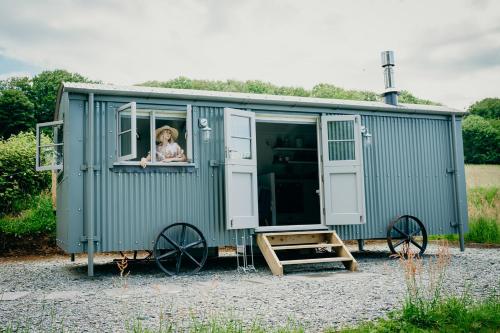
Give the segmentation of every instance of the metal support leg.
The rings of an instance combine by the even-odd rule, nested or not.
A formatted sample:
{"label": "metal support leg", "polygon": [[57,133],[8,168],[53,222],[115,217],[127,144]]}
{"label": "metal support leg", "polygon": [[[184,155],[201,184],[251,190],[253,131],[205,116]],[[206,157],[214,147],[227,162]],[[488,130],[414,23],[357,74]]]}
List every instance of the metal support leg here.
{"label": "metal support leg", "polygon": [[94,275],[94,253],[89,251],[88,254],[88,275],[89,277],[93,277]]}
{"label": "metal support leg", "polygon": [[364,239],[360,239],[356,240],[358,241],[358,249],[360,252],[364,251]]}
{"label": "metal support leg", "polygon": [[73,253],[71,253],[70,258],[71,262],[75,262],[75,254]]}
{"label": "metal support leg", "polygon": [[[237,268],[238,272],[247,273],[251,271],[256,271],[254,266],[253,249],[253,245],[252,236],[245,230],[242,231],[242,235],[240,238],[236,230],[236,248],[237,264]],[[251,263],[249,265],[248,256],[248,245],[247,238],[249,238],[250,248]],[[239,242],[241,238],[241,245]],[[241,260],[239,259],[241,254]]]}

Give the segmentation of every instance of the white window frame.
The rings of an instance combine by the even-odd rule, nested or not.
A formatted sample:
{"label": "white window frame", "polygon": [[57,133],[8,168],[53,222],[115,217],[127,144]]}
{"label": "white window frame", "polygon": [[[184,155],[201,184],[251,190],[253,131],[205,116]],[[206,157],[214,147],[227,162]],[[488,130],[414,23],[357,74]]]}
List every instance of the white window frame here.
{"label": "white window frame", "polygon": [[[151,160],[146,163],[147,166],[160,166],[164,167],[183,166],[194,166],[195,164],[193,160],[193,149],[192,108],[189,104],[185,110],[157,109],[140,108],[135,110],[134,126],[136,130],[137,126],[136,124],[137,116],[141,116],[148,115],[150,122],[150,152],[156,147],[156,142],[154,134],[156,129],[156,122],[157,118],[164,119],[172,119],[174,120],[185,119],[186,123],[186,143],[185,152],[187,161],[183,162],[173,162],[165,163],[156,161],[156,154],[151,153]],[[115,162],[114,165],[140,166],[140,161],[121,160],[117,158],[118,162]],[[119,145],[119,131],[117,131],[117,145]],[[135,150],[137,147],[137,140],[134,140]],[[137,159],[137,151],[135,151],[136,155],[130,159]],[[117,151],[118,153],[119,146],[117,146]]]}
{"label": "white window frame", "polygon": [[[116,113],[117,125],[117,157],[118,161],[128,161],[137,157],[137,142],[136,138],[137,134],[136,125],[136,107],[137,109],[136,102],[130,102],[118,108]],[[131,153],[128,155],[122,155],[120,150],[121,145],[120,136],[125,134],[130,132],[131,142]],[[120,118],[121,113],[130,110],[131,116],[131,128],[125,131],[121,131]]]}
{"label": "white window frame", "polygon": [[60,143],[54,143],[43,145],[41,143],[40,128],[45,127],[53,127],[63,125],[63,121],[61,120],[56,121],[41,123],[36,124],[36,171],[57,170],[63,170],[63,163],[59,164],[56,164],[48,166],[40,166],[40,148],[45,147],[51,147],[64,146],[64,141]]}

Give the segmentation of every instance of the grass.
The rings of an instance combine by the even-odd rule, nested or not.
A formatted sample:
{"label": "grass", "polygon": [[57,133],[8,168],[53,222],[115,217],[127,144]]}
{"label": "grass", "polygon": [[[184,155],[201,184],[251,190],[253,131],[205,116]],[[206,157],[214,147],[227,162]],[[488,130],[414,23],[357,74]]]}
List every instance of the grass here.
{"label": "grass", "polygon": [[422,309],[405,303],[402,310],[391,312],[387,318],[383,318],[373,322],[365,323],[353,328],[349,328],[339,331],[345,333],[359,333],[420,332],[498,332],[500,327],[500,300],[498,296],[493,296],[481,301],[475,301],[470,297],[465,295],[458,297],[448,297],[437,303],[433,307],[426,311],[422,311]]}
{"label": "grass", "polygon": [[304,328],[297,324],[290,322],[283,326],[267,326],[256,321],[250,324],[246,324],[240,320],[220,317],[216,317],[204,322],[198,320],[194,318],[188,326],[183,328],[172,323],[161,322],[157,328],[144,328],[141,323],[136,321],[132,326],[126,326],[126,331],[130,333],[171,333],[178,332],[201,333],[265,333],[269,332],[274,333],[302,333],[306,332]]}
{"label": "grass", "polygon": [[6,215],[0,218],[0,234],[17,237],[32,236],[43,234],[52,234],[55,232],[56,222],[52,206],[51,195],[45,192],[37,196],[34,196],[28,205],[28,208],[15,215]]}
{"label": "grass", "polygon": [[[443,288],[451,258],[448,247],[445,243],[440,245],[436,256],[430,259],[426,265],[421,258],[412,253],[405,257],[400,255],[400,262],[404,273],[407,291],[402,308],[388,313],[387,317],[339,331],[344,333],[385,332],[498,332],[500,328],[500,296],[494,289],[488,298],[480,300],[475,300],[467,293],[460,296],[452,295],[445,295]],[[334,329],[327,332],[336,332]]]}
{"label": "grass", "polygon": [[[500,187],[477,187],[468,189],[468,209],[469,221],[468,225],[469,229],[464,236],[465,241],[471,243],[500,244]],[[458,241],[458,235],[453,234],[447,235],[433,235],[429,237],[431,240],[444,239],[451,241]]]}
{"label": "grass", "polygon": [[472,188],[468,190],[469,231],[464,236],[466,241],[471,242],[479,243],[500,244],[500,187],[481,187],[477,188]]}

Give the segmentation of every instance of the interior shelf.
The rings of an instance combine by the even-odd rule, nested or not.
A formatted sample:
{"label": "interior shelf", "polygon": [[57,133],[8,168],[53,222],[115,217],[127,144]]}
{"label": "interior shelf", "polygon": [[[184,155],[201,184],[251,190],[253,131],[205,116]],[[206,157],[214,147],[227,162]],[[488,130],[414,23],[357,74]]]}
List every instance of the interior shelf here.
{"label": "interior shelf", "polygon": [[278,151],[317,151],[317,149],[315,148],[307,148],[289,147],[274,147],[273,150]]}
{"label": "interior shelf", "polygon": [[288,164],[286,163],[290,164],[316,164],[319,162],[315,161],[290,161],[286,162],[283,163]]}

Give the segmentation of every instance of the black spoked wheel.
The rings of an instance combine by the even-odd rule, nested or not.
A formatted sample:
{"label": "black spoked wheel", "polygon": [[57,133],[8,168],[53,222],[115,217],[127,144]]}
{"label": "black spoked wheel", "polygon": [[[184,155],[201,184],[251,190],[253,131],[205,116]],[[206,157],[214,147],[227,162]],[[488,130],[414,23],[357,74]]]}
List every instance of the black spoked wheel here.
{"label": "black spoked wheel", "polygon": [[421,256],[424,254],[427,244],[427,233],[424,224],[416,217],[409,215],[404,215],[396,218],[388,225],[387,232],[387,240],[390,251],[394,254],[400,253],[406,256],[411,252]]}
{"label": "black spoked wheel", "polygon": [[175,223],[162,230],[157,237],[154,248],[153,253],[156,263],[162,271],[169,275],[189,275],[198,272],[205,264],[208,254],[208,248],[206,240],[200,230],[191,224],[185,223]]}

